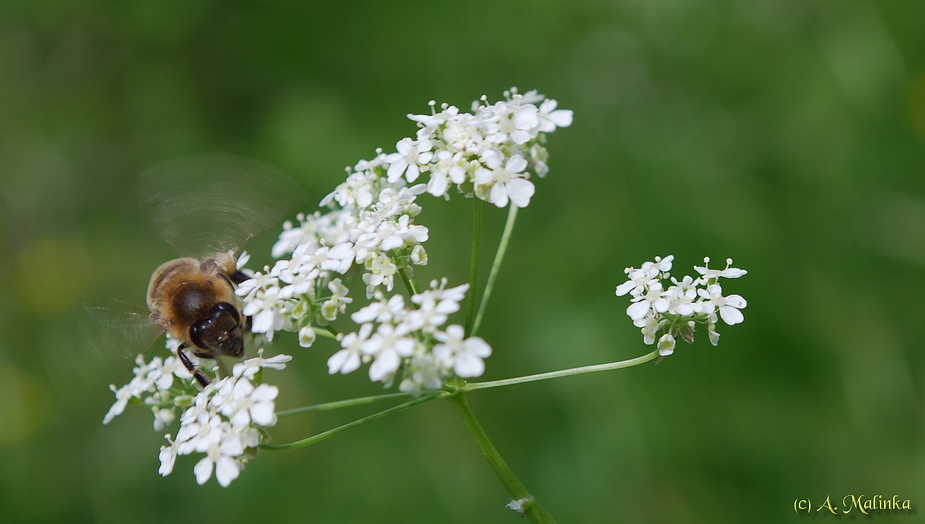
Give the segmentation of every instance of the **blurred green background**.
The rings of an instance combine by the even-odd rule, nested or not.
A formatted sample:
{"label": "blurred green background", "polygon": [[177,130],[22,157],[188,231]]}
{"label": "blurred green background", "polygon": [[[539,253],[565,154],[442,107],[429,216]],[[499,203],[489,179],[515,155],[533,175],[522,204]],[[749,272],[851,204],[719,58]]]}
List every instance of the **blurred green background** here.
{"label": "blurred green background", "polygon": [[[169,478],[156,474],[162,435],[152,431],[150,412],[135,406],[105,428],[100,421],[113,400],[107,386],[130,379],[131,360],[85,350],[83,303],[118,298],[142,304],[150,271],[175,254],[148,223],[133,194],[142,168],[188,153],[222,151],[254,156],[297,177],[313,195],[307,211],[344,177],[343,168],[415,132],[405,114],[426,112],[431,98],[463,107],[483,94],[496,101],[505,88],[538,89],[576,112],[574,125],[549,137],[551,171],[520,218],[482,333],[494,348],[484,379],[495,379],[629,358],[649,352],[613,292],[626,267],[672,253],[678,278],[707,256],[733,259],[750,274],[725,286],[749,301],[744,325],[720,328],[723,343],[714,349],[703,336],[658,365],[473,393],[472,405],[508,463],[560,522],[718,523],[803,521],[792,511],[795,498],[894,495],[925,505],[925,353],[921,350],[925,267],[925,3],[773,0],[714,1],[638,0],[407,2],[73,2],[43,1],[0,3],[0,275],[0,502],[2,522],[522,522],[449,405],[432,402],[297,452],[263,453],[228,489],[194,483],[194,457],[182,457]],[[275,374],[279,409],[381,392],[363,374],[328,377],[324,362],[336,349],[328,340],[304,351],[286,337],[273,348],[297,356],[290,370]],[[444,205],[424,195],[422,222],[431,229],[430,261],[421,276],[467,280],[470,202],[458,197]],[[283,420],[273,432],[279,443],[312,434],[369,412],[359,409]],[[486,206],[486,246],[497,241],[505,213]],[[248,248],[265,264],[275,228]],[[913,522],[922,517],[880,513],[876,522]]]}

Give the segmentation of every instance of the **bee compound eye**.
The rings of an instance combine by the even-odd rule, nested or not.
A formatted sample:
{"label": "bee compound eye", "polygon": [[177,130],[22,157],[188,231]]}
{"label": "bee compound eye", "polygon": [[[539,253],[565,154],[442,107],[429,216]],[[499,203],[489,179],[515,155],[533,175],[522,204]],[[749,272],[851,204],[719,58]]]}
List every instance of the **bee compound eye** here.
{"label": "bee compound eye", "polygon": [[226,302],[220,302],[211,307],[211,320],[217,325],[232,324],[235,326],[240,323],[240,315],[236,307]]}
{"label": "bee compound eye", "polygon": [[189,331],[190,341],[199,349],[211,351],[213,348],[208,344],[206,342],[209,333],[212,327],[212,323],[210,319],[207,319],[196,323],[191,326]]}

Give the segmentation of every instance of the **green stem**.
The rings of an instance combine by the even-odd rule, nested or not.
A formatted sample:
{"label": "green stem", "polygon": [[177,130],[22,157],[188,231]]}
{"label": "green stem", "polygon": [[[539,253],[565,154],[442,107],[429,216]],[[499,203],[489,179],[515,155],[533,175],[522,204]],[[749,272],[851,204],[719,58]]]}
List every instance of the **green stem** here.
{"label": "green stem", "polygon": [[612,370],[630,367],[645,363],[656,359],[659,355],[658,349],[648,354],[628,360],[604,364],[586,366],[551,372],[494,381],[475,383],[468,383],[460,387],[460,391],[468,391],[506,386],[526,383],[581,374]]}
{"label": "green stem", "polygon": [[509,207],[509,211],[503,234],[491,268],[484,292],[482,296],[478,311],[471,330],[468,336],[475,336],[477,332],[484,314],[485,309],[489,299],[496,280],[498,271],[503,260],[513,229],[516,218],[518,208],[511,202]]}
{"label": "green stem", "polygon": [[304,439],[285,444],[262,444],[259,448],[270,450],[289,450],[302,448],[321,441],[353,428],[424,402],[446,395],[446,392],[436,392],[423,395],[417,398],[390,408],[332,429]]}
{"label": "green stem", "polygon": [[534,523],[556,523],[553,518],[527,490],[505,462],[491,442],[487,435],[475,416],[464,392],[461,391],[448,397],[479,449],[499,479],[508,491],[513,500],[522,502],[523,513]]}
{"label": "green stem", "polygon": [[467,301],[467,306],[465,331],[467,338],[473,327],[473,317],[475,301],[475,292],[477,281],[477,271],[480,247],[480,242],[482,219],[481,199],[477,198],[473,198],[473,233],[470,268],[469,291]]}
{"label": "green stem", "polygon": [[[604,371],[626,368],[642,364],[653,360],[659,356],[657,350],[648,354],[635,358],[617,362],[573,368],[564,370],[486,382],[467,383],[459,386],[458,391],[470,391],[514,385],[582,374]],[[374,403],[379,401],[410,397],[411,393],[391,393],[379,395],[363,397],[295,408],[278,412],[277,417],[282,418],[304,414],[312,412],[332,410]]]}
{"label": "green stem", "polygon": [[399,274],[406,287],[410,295],[418,294],[418,291],[415,279],[413,277],[409,278],[406,272],[408,268],[407,267],[399,270]]}
{"label": "green stem", "polygon": [[393,393],[387,394],[357,398],[307,406],[281,411],[277,413],[277,418],[283,418],[318,411],[324,411],[369,404],[383,400],[388,400],[398,398],[405,398],[411,396],[409,393]]}

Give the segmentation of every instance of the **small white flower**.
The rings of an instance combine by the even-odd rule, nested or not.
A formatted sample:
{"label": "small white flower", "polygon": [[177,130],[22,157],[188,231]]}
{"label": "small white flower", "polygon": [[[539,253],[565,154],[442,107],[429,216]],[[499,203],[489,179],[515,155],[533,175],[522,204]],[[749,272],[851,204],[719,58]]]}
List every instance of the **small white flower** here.
{"label": "small white flower", "polygon": [[214,464],[216,479],[222,487],[226,487],[239,476],[242,465],[239,462],[228,456],[223,455],[218,449],[210,449],[209,453],[195,465],[194,472],[197,483],[201,485],[208,481],[212,474]]}
{"label": "small white flower", "polygon": [[434,346],[433,352],[435,359],[448,369],[452,369],[457,376],[464,378],[470,378],[480,376],[484,371],[484,364],[483,359],[491,355],[491,348],[484,340],[478,337],[472,337],[464,339],[464,329],[458,325],[450,325],[445,332],[435,332],[434,337],[441,343]]}
{"label": "small white flower", "polygon": [[246,305],[242,312],[245,316],[252,316],[252,322],[251,331],[255,333],[261,333],[266,335],[268,340],[272,340],[273,333],[281,328],[283,324],[283,311],[284,307],[279,288],[274,287],[268,289],[263,293],[256,296]]}
{"label": "small white flower", "polygon": [[443,133],[443,139],[448,150],[454,153],[459,152],[470,154],[476,154],[482,151],[480,144],[485,141],[485,137],[480,130],[478,124],[480,124],[473,115],[467,114],[458,114],[447,120]]}
{"label": "small white flower", "polygon": [[252,299],[259,291],[274,287],[278,287],[279,281],[277,277],[261,273],[256,273],[253,277],[243,282],[237,286],[235,293],[246,301]]}
{"label": "small white flower", "polygon": [[670,334],[665,333],[659,340],[657,346],[660,356],[667,356],[672,354],[676,346],[676,342],[674,337]]}
{"label": "small white flower", "polygon": [[404,318],[405,314],[404,298],[400,295],[395,295],[386,300],[381,294],[377,296],[378,302],[373,302],[361,309],[351,315],[351,319],[358,324],[362,324],[374,321],[379,323],[392,322],[399,322]]}
{"label": "small white flower", "polygon": [[649,282],[658,278],[662,273],[666,273],[671,270],[672,261],[674,257],[671,255],[664,258],[659,257],[655,257],[655,262],[645,262],[641,268],[637,269],[630,267],[624,270],[630,279],[616,288],[616,296],[622,296],[629,292],[632,296],[636,297],[645,293]]}
{"label": "small white flower", "polygon": [[675,285],[668,288],[664,293],[664,297],[669,301],[670,305],[668,311],[683,316],[689,316],[702,310],[701,304],[695,302],[698,296],[696,286],[699,282],[694,280],[689,276],[685,276],[681,281],[671,278]]}
{"label": "small white flower", "polygon": [[414,182],[419,176],[423,166],[426,166],[433,159],[432,144],[427,138],[416,142],[408,137],[399,141],[396,145],[397,153],[387,156],[387,161],[391,164],[387,172],[388,180],[391,184],[404,175],[408,182]]}
{"label": "small white flower", "polygon": [[[115,417],[123,412],[129,401],[134,398],[141,400],[169,390],[173,385],[174,375],[184,379],[192,377],[176,357],[170,356],[163,360],[159,357],[153,357],[150,363],[145,362],[142,355],[138,355],[135,360],[136,366],[133,370],[134,377],[129,383],[119,389],[110,384],[110,390],[116,395],[116,401],[110,408],[104,417],[103,423],[108,424]],[[168,420],[170,416],[155,409],[155,428],[162,428],[162,422]],[[159,417],[161,422],[157,422]]]}
{"label": "small white flower", "polygon": [[257,372],[264,368],[280,370],[285,369],[287,363],[292,360],[291,356],[284,354],[280,354],[267,358],[263,358],[263,348],[258,349],[258,356],[254,358],[245,360],[243,362],[237,363],[233,366],[232,375],[235,377],[242,377],[252,380]]}
{"label": "small white flower", "polygon": [[302,347],[308,348],[313,345],[316,339],[316,333],[314,329],[310,326],[305,326],[299,330],[298,336],[299,344]]}
{"label": "small white flower", "polygon": [[436,153],[435,158],[436,162],[431,173],[427,186],[427,190],[431,195],[439,197],[447,194],[450,182],[458,185],[464,183],[467,177],[468,165],[461,151],[454,152],[447,150],[441,150]]}
{"label": "small white flower", "polygon": [[503,102],[499,102],[492,107],[486,109],[496,114],[495,121],[489,123],[487,140],[496,143],[502,143],[509,140],[518,145],[524,144],[535,137],[538,130],[539,119],[537,115],[537,108],[532,104],[525,104],[520,106],[514,112],[510,112],[508,106]]}
{"label": "small white flower", "polygon": [[706,290],[701,289],[699,293],[704,299],[708,300],[710,304],[719,311],[720,316],[727,325],[734,325],[742,322],[744,317],[740,310],[747,306],[745,299],[738,295],[722,296],[722,288],[717,284],[709,285]]}
{"label": "small white flower", "polygon": [[[321,309],[322,317],[329,321],[335,320],[339,313],[344,313],[347,306],[353,302],[353,299],[347,296],[349,290],[344,286],[339,278],[333,280],[327,285],[332,294],[330,298],[323,303]],[[314,335],[312,335],[312,340],[314,339]]]}
{"label": "small white flower", "polygon": [[413,354],[416,344],[415,340],[407,336],[407,330],[402,326],[394,327],[389,324],[380,324],[375,334],[361,345],[361,354],[371,356],[375,359],[369,370],[369,376],[372,381],[388,381],[398,369],[402,357],[407,357]]}
{"label": "small white flower", "polygon": [[411,358],[408,364],[408,369],[405,374],[405,379],[399,384],[399,390],[417,396],[425,389],[435,390],[440,388],[443,384],[442,378],[444,373],[442,366],[437,362],[432,353],[424,351],[419,351],[416,355]]}
{"label": "small white flower", "polygon": [[379,286],[384,286],[387,291],[392,291],[394,284],[394,278],[399,269],[388,255],[381,253],[374,258],[368,261],[366,265],[368,272],[363,274],[363,280],[367,285],[367,297],[372,297]]}
{"label": "small white flower", "polygon": [[540,178],[545,177],[549,171],[549,167],[547,163],[548,159],[548,150],[538,143],[531,146],[528,152],[528,155],[533,164],[533,169]]}
{"label": "small white flower", "polygon": [[655,343],[658,331],[662,326],[662,322],[653,315],[651,315],[639,320],[633,322],[635,326],[641,328],[641,331],[644,337],[644,343],[647,345],[651,345]]}
{"label": "small white flower", "polygon": [[132,389],[127,385],[117,389],[114,385],[110,385],[110,389],[114,392],[117,400],[110,408],[104,417],[103,424],[107,424],[113,420],[117,416],[123,413],[125,408],[132,397]]}
{"label": "small white flower", "polygon": [[741,269],[730,267],[733,262],[734,261],[730,258],[726,260],[726,267],[722,270],[718,270],[710,269],[707,267],[710,261],[709,257],[704,258],[705,265],[704,267],[694,266],[694,269],[702,275],[705,280],[711,283],[716,281],[716,279],[720,277],[727,278],[738,278],[747,274],[747,271]]}
{"label": "small white flower", "polygon": [[329,370],[329,374],[341,373],[346,374],[350,373],[358,369],[361,363],[361,349],[371,333],[372,329],[372,324],[363,324],[358,332],[346,334],[341,340],[342,349],[330,357],[327,362]]}
{"label": "small white flower", "polygon": [[482,186],[491,187],[488,200],[500,208],[507,206],[509,200],[521,208],[527,207],[535,191],[535,187],[526,177],[524,170],[528,165],[524,157],[518,154],[509,158],[502,164],[502,158],[497,154],[487,154],[484,159],[487,168],[482,168],[476,171],[475,176],[476,183]]}
{"label": "small white flower", "polygon": [[656,277],[660,274],[666,274],[671,270],[674,257],[672,254],[663,258],[656,255],[654,262],[645,262],[640,270],[641,271],[651,277]]}
{"label": "small white flower", "polygon": [[177,446],[175,442],[170,440],[170,434],[164,436],[169,442],[169,446],[163,446],[160,448],[159,457],[160,466],[158,472],[160,475],[165,476],[169,475],[172,471],[177,457]]}
{"label": "small white flower", "polygon": [[541,104],[538,111],[539,131],[548,133],[555,131],[557,127],[567,127],[571,125],[573,120],[573,111],[567,110],[557,109],[558,101],[551,99],[546,99]]}
{"label": "small white flower", "polygon": [[637,296],[633,299],[633,303],[627,308],[627,315],[635,321],[646,317],[650,311],[661,313],[667,311],[670,304],[663,296],[662,286],[660,282],[651,282],[647,287],[646,293]]}
{"label": "small white flower", "polygon": [[277,421],[275,410],[275,399],[278,395],[279,391],[276,386],[265,384],[261,384],[254,389],[250,395],[251,404],[249,408],[249,413],[252,421],[256,424],[265,427],[274,426]]}
{"label": "small white flower", "polygon": [[422,245],[416,245],[412,250],[410,257],[410,261],[415,265],[422,266],[427,265],[428,259],[427,254],[425,250]]}
{"label": "small white flower", "polygon": [[155,431],[158,432],[163,431],[164,428],[173,423],[176,419],[176,414],[173,409],[163,408],[164,409],[157,408],[153,408],[154,418],[153,426]]}
{"label": "small white flower", "polygon": [[444,279],[440,282],[435,280],[430,283],[431,289],[411,297],[412,303],[419,304],[419,308],[409,313],[405,322],[410,332],[420,330],[430,333],[445,323],[449,315],[458,311],[469,285],[465,284],[449,289],[443,289],[448,281]]}
{"label": "small white flower", "polygon": [[[411,120],[420,123],[426,129],[434,129],[445,123],[451,118],[458,114],[459,110],[453,106],[446,106],[442,112],[429,115],[424,115],[408,114],[407,117]],[[432,111],[436,104],[433,100],[429,102]]]}

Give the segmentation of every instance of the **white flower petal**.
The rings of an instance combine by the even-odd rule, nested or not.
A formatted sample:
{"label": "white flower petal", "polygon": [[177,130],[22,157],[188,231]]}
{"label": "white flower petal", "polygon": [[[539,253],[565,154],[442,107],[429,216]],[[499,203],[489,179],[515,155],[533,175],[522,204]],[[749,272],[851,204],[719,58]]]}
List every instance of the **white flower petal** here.
{"label": "white flower petal", "polygon": [[535,192],[535,186],[529,181],[521,178],[517,178],[507,182],[507,193],[512,202],[520,208],[524,208],[528,206],[531,198]]}
{"label": "white flower petal", "polygon": [[229,422],[236,428],[242,428],[247,426],[251,423],[251,419],[248,410],[241,410],[236,412],[231,415]]}
{"label": "white flower petal", "polygon": [[549,119],[559,127],[567,127],[571,125],[573,121],[573,110],[557,110],[549,113]]}
{"label": "white flower petal", "polygon": [[491,189],[489,199],[490,202],[501,208],[505,207],[508,203],[508,196],[506,188],[503,184],[495,184]]}
{"label": "white flower petal", "polygon": [[510,137],[512,142],[516,144],[521,145],[529,141],[533,137],[530,133],[524,130],[520,130],[518,129],[511,133]]}
{"label": "white flower petal", "polygon": [[267,333],[272,329],[274,321],[274,310],[266,309],[261,311],[256,315],[252,317],[253,319],[251,331],[257,333]]}
{"label": "white flower petal", "polygon": [[727,306],[723,306],[719,308],[720,316],[727,325],[734,325],[740,323],[744,321],[744,317],[742,313],[737,309],[733,307]]}
{"label": "white flower petal", "polygon": [[176,449],[172,446],[165,446],[161,448],[159,455],[159,460],[161,464],[159,468],[158,473],[163,476],[169,475],[173,469],[177,455]]}
{"label": "white flower petal", "polygon": [[216,466],[216,479],[222,487],[226,487],[240,475],[240,466],[237,461],[228,457],[221,457]]}
{"label": "white flower petal", "polygon": [[202,485],[207,481],[208,481],[212,474],[213,464],[207,455],[201,459],[194,467],[194,474],[196,478],[197,484]]}
{"label": "white flower petal", "polygon": [[479,377],[484,371],[484,362],[476,356],[466,353],[462,353],[457,356],[454,367],[454,371],[457,376],[464,378]]}
{"label": "white flower petal", "polygon": [[473,337],[466,340],[464,344],[466,353],[483,358],[490,356],[492,352],[490,345],[485,342],[484,340],[479,337]]}
{"label": "white flower petal", "polygon": [[622,296],[628,293],[628,292],[636,287],[636,281],[630,280],[616,287],[616,296]]}
{"label": "white flower petal", "polygon": [[532,104],[525,104],[518,109],[513,116],[513,121],[516,127],[520,129],[527,129],[535,127],[538,125],[537,107]]}
{"label": "white flower petal", "polygon": [[629,306],[626,311],[629,317],[634,320],[640,320],[648,314],[649,310],[649,303],[644,300],[634,303]]}
{"label": "white flower petal", "polygon": [[521,173],[528,165],[527,161],[523,156],[518,154],[511,157],[506,163],[505,168],[511,173]]}
{"label": "white flower petal", "polygon": [[250,398],[256,402],[271,402],[277,398],[279,391],[278,387],[266,384],[262,384],[256,388],[250,396]]}
{"label": "white flower petal", "polygon": [[275,425],[277,418],[275,412],[275,405],[271,402],[260,402],[251,408],[250,412],[253,422],[264,427],[269,427]]}
{"label": "white flower petal", "polygon": [[733,294],[725,297],[725,301],[726,305],[736,308],[741,309],[746,307],[747,303],[745,299],[739,295]]}
{"label": "white flower petal", "polygon": [[244,448],[240,438],[235,436],[235,437],[226,438],[220,445],[220,450],[221,454],[230,457],[238,456],[244,453]]}
{"label": "white flower petal", "polygon": [[356,353],[345,349],[339,351],[330,357],[327,362],[329,369],[329,374],[334,374],[338,372],[345,374],[349,373],[357,369],[360,364],[360,358]]}
{"label": "white flower petal", "polygon": [[400,364],[400,359],[398,355],[394,350],[386,349],[379,354],[369,369],[369,376],[372,381],[382,381],[392,375],[398,368]]}

